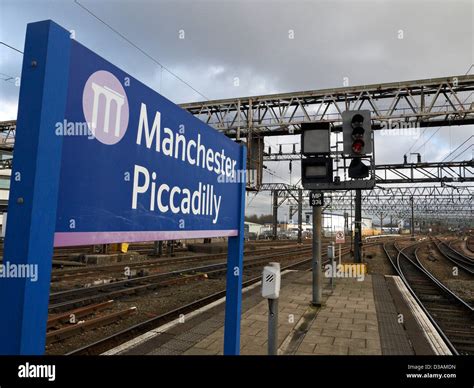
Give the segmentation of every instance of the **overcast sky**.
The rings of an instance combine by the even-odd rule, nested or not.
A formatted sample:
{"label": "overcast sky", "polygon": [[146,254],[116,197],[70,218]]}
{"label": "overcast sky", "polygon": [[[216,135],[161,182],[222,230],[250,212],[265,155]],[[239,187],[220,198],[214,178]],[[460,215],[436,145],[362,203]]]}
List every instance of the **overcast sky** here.
{"label": "overcast sky", "polygon": [[[460,75],[474,72],[473,2],[457,0],[435,1],[272,1],[111,1],[79,1],[87,8],[195,88],[202,96],[174,77],[71,0],[42,1],[0,0],[0,40],[23,51],[26,23],[50,18],[74,33],[77,40],[176,103],[213,99],[343,86],[344,77],[348,77],[350,85],[366,84]],[[423,145],[419,150],[424,161],[440,160],[474,133],[473,126],[443,128],[427,142],[426,141],[438,128],[422,129],[423,135],[418,139],[409,136],[397,138],[376,137],[377,163],[401,162],[403,154],[414,144],[412,151]],[[11,81],[0,81],[0,120],[16,119],[19,88]],[[22,55],[0,44],[0,78],[21,76]],[[264,181],[290,181],[288,162],[266,163],[273,175],[266,173]],[[270,213],[270,197],[260,193],[257,197],[249,196],[249,213]],[[271,144],[299,142],[297,136],[265,140]],[[472,138],[464,152],[455,159],[463,160],[472,158]],[[296,183],[300,174],[298,164],[294,164],[291,182]],[[239,78],[239,86],[234,85],[235,76]],[[294,39],[288,39],[291,29]],[[404,39],[399,39],[400,29]]]}

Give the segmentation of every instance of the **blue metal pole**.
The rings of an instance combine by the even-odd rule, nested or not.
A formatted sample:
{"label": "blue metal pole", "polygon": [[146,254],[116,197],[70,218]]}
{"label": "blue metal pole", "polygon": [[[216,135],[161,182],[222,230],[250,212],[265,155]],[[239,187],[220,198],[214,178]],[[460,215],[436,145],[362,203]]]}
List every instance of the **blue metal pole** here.
{"label": "blue metal pole", "polygon": [[69,32],[50,20],[36,23],[28,24],[25,45],[19,102],[19,107],[8,209],[8,223],[6,233],[3,263],[5,270],[0,278],[0,354],[17,355],[39,355],[44,353],[45,345],[52,260],[60,169],[62,138],[55,135],[55,124],[64,120],[68,88],[69,60],[71,42]]}
{"label": "blue metal pole", "polygon": [[[228,256],[226,286],[226,304],[225,317],[224,340],[224,355],[240,355],[240,326],[241,314],[242,292],[243,261],[244,239],[245,194],[246,182],[243,178],[242,181],[238,183],[240,191],[239,205],[239,231],[238,236],[228,238]],[[246,147],[242,144],[241,151],[241,156],[240,171],[246,171]],[[245,177],[245,174],[238,174],[239,177]]]}

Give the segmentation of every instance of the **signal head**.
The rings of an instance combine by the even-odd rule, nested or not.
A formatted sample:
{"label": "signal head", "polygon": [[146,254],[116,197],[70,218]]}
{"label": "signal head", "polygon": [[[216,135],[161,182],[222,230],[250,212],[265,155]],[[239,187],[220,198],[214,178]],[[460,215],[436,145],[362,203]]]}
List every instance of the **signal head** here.
{"label": "signal head", "polygon": [[363,116],[360,114],[355,114],[352,119],[351,121],[351,125],[353,129],[359,128],[362,127],[364,120]]}
{"label": "signal head", "polygon": [[372,153],[371,132],[372,131],[371,124],[370,110],[357,110],[355,111],[346,111],[342,113],[343,125],[343,148],[345,154],[354,157],[370,154]]}
{"label": "signal head", "polygon": [[352,151],[356,154],[361,154],[364,148],[365,144],[362,138],[356,138],[352,143]]}

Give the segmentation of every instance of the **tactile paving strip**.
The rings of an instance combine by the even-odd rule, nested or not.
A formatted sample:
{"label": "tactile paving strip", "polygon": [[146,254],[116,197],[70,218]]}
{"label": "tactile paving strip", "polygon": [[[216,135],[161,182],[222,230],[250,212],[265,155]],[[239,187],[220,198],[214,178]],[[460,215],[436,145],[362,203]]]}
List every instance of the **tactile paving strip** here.
{"label": "tactile paving strip", "polygon": [[373,274],[372,281],[374,293],[374,297],[382,350],[382,355],[413,355],[415,354],[402,324],[398,322],[398,315],[391,295],[388,289],[384,275]]}

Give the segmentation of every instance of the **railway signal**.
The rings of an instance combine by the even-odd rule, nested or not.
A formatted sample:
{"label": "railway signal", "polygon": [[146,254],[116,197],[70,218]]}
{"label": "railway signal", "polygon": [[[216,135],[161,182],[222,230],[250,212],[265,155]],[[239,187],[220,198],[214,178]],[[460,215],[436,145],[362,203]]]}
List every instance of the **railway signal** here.
{"label": "railway signal", "polygon": [[369,110],[360,110],[356,111],[346,111],[342,113],[343,127],[343,141],[344,153],[352,157],[358,157],[370,154],[372,153],[372,149],[371,134],[372,130],[371,125],[371,115]]}
{"label": "railway signal", "polygon": [[354,178],[365,178],[369,176],[369,167],[363,162],[361,158],[370,154],[372,154],[372,133],[370,111],[368,110],[360,110],[356,111],[346,111],[342,113],[343,127],[343,153],[352,158],[349,168],[349,177]]}

